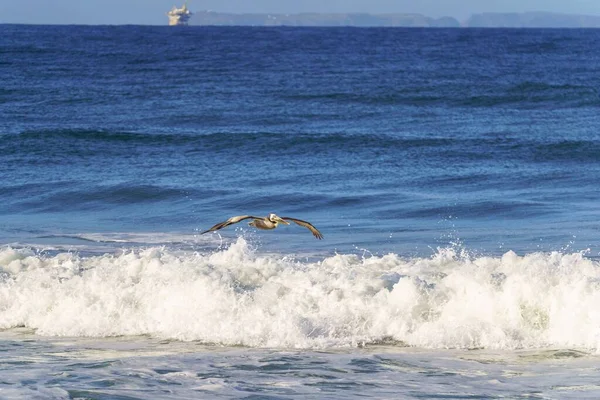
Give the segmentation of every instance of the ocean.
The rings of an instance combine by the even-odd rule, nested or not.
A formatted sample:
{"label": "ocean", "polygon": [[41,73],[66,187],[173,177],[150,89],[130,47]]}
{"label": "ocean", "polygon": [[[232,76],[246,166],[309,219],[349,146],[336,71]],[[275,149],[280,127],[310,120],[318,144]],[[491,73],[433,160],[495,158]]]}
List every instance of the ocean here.
{"label": "ocean", "polygon": [[[459,29],[0,25],[0,399],[335,399],[576,399],[600,397],[600,188],[600,29]],[[200,233],[235,215],[265,216],[271,213],[310,221],[324,234],[321,241],[296,223],[269,231],[256,230],[244,221],[212,233]]]}

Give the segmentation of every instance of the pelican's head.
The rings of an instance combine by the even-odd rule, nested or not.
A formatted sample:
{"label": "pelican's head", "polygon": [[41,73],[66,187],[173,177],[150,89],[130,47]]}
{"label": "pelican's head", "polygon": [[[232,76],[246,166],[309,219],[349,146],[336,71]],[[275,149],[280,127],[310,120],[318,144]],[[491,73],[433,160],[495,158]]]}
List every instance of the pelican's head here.
{"label": "pelican's head", "polygon": [[278,224],[276,223],[281,223],[287,225],[289,225],[289,222],[286,221],[275,214],[274,213],[270,213],[272,214],[269,214],[268,219],[272,222]]}

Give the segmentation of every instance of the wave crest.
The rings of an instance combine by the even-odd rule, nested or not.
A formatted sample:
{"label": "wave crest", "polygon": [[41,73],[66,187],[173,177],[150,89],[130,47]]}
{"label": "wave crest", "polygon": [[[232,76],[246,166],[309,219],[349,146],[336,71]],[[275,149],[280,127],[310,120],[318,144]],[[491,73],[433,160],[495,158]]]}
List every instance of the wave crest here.
{"label": "wave crest", "polygon": [[474,348],[507,349],[555,346],[597,349],[600,337],[600,315],[595,311],[600,300],[599,264],[579,254],[535,253],[522,256],[509,252],[500,257],[467,257],[449,249],[441,249],[430,258],[403,258],[395,254],[365,258],[354,255],[336,255],[314,262],[302,261],[287,256],[260,254],[240,237],[231,247],[206,254],[170,251],[164,248],[136,249],[122,254],[84,257],[69,253],[41,257],[30,250],[2,249],[0,253],[0,330],[21,326],[35,329],[40,335],[93,336],[150,335],[161,338],[258,347],[315,348],[343,347],[392,342],[428,348]]}

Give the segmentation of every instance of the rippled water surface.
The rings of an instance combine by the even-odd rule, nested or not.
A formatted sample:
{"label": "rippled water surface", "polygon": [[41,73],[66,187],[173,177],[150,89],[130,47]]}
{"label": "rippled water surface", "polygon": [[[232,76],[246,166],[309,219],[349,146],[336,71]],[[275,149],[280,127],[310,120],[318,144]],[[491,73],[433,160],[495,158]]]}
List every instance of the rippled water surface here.
{"label": "rippled water surface", "polygon": [[[597,359],[575,350],[520,351],[509,353],[483,351],[429,350],[375,345],[367,348],[312,351],[224,348],[191,343],[160,341],[144,338],[112,339],[38,339],[19,331],[3,332],[0,351],[7,351],[10,356],[0,361],[0,370],[3,376],[0,391],[3,398],[62,399],[188,399],[207,398],[285,399],[299,397],[331,399],[338,398],[388,398],[487,399],[512,398],[561,399],[593,398],[599,395]],[[23,356],[23,347],[34,347],[35,355]]]}

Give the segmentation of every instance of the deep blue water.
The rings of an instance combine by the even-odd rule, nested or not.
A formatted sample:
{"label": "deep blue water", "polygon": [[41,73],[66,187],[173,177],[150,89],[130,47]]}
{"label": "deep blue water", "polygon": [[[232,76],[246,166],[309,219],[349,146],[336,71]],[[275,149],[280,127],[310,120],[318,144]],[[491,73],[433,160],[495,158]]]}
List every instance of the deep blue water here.
{"label": "deep blue water", "polygon": [[[303,396],[315,398],[559,398],[598,397],[600,242],[600,30],[410,29],[89,26],[42,26],[0,25],[0,352],[0,398],[36,398],[278,398]],[[320,242],[299,225],[258,232],[244,222],[204,236],[202,231],[234,215],[271,213],[312,221],[325,236]]]}
{"label": "deep blue water", "polygon": [[[600,30],[414,29],[191,27],[184,29],[132,26],[33,26],[5,25],[0,27],[0,161],[1,183],[0,235],[3,243],[26,242],[39,236],[108,232],[195,232],[234,215],[276,213],[310,220],[322,230],[327,240],[318,243],[297,229],[260,234],[263,241],[291,248],[349,251],[356,246],[376,252],[427,253],[434,247],[458,240],[469,249],[494,253],[508,249],[527,251],[589,248],[597,255],[599,230],[600,122]],[[221,233],[235,236],[233,227]]]}
{"label": "deep blue water", "polygon": [[525,250],[561,248],[574,240],[579,247],[597,247],[597,180],[600,165],[598,48],[600,36],[597,30],[483,30],[228,28],[2,26],[1,101],[2,234],[11,240],[58,233],[154,231],[188,231],[205,228],[231,215],[275,212],[310,219],[322,229],[330,242],[318,243],[322,250],[352,245],[386,251],[439,244],[446,236],[458,237],[469,246],[494,251],[502,246]]}

